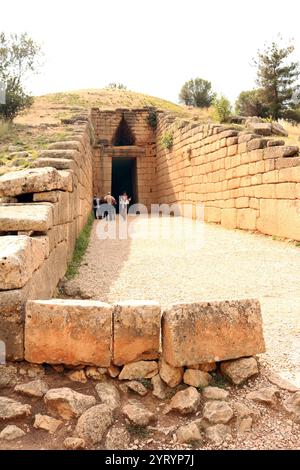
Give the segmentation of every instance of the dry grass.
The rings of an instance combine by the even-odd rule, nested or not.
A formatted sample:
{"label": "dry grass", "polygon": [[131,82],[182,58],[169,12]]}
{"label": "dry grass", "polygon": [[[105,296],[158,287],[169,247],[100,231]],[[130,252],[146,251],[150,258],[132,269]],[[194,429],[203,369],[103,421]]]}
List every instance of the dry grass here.
{"label": "dry grass", "polygon": [[287,145],[295,145],[299,146],[300,144],[300,124],[296,125],[292,125],[292,124],[286,121],[281,121],[281,123],[285,129],[286,129],[289,134],[288,138],[284,138],[285,141]]}

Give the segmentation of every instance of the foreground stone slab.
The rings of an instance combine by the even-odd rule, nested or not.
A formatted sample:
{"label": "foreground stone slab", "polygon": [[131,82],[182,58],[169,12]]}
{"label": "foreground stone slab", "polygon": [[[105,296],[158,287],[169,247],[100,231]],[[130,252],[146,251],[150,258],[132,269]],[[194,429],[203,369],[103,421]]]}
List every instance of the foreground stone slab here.
{"label": "foreground stone slab", "polygon": [[0,290],[16,289],[24,286],[31,277],[33,272],[42,264],[47,254],[45,245],[41,240],[23,235],[21,236],[6,236],[0,237]]}
{"label": "foreground stone slab", "polygon": [[52,206],[51,204],[10,204],[0,205],[0,223],[1,231],[5,232],[10,231],[30,231],[45,232],[50,229],[53,223]]}
{"label": "foreground stone slab", "polygon": [[112,306],[98,301],[53,299],[48,301],[28,301],[26,307],[25,332],[25,356],[27,361],[35,363],[66,364],[70,365],[89,364],[105,367],[109,366],[111,361],[112,312]]}
{"label": "foreground stone slab", "polygon": [[257,300],[238,300],[236,301],[206,302],[176,305],[165,311],[163,317],[162,339],[163,343],[163,355],[166,361],[175,367],[186,366],[203,362],[216,362],[248,356],[264,352],[265,348],[262,327],[260,305]]}
{"label": "foreground stone slab", "polygon": [[114,306],[114,364],[121,365],[131,362],[144,359],[148,360],[158,358],[159,352],[160,323],[161,311],[159,304],[155,302],[145,301],[120,302]]}
{"label": "foreground stone slab", "polygon": [[15,196],[28,193],[32,193],[46,191],[50,191],[56,189],[67,190],[67,183],[65,178],[53,167],[47,167],[43,168],[33,168],[4,174],[0,178],[0,197],[5,196]]}
{"label": "foreground stone slab", "polygon": [[186,366],[206,362],[216,362],[258,354],[265,351],[260,305],[257,300],[239,300],[233,301],[207,302],[175,305],[165,311],[163,315],[162,340],[163,344],[163,355],[165,360],[174,367]]}
{"label": "foreground stone slab", "polygon": [[14,425],[8,425],[1,431],[0,435],[0,439],[2,439],[8,441],[18,439],[26,435],[26,433],[20,428]]}

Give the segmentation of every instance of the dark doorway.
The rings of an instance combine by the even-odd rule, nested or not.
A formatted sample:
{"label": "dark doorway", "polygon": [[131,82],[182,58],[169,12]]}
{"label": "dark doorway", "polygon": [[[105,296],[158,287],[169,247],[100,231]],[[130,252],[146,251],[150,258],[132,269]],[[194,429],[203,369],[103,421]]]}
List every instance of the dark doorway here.
{"label": "dark doorway", "polygon": [[[120,195],[125,191],[131,199],[130,205],[137,203],[137,181],[136,162],[136,158],[124,157],[113,157],[112,162],[112,188],[111,192],[117,201],[118,202]],[[117,209],[118,212],[118,206]]]}

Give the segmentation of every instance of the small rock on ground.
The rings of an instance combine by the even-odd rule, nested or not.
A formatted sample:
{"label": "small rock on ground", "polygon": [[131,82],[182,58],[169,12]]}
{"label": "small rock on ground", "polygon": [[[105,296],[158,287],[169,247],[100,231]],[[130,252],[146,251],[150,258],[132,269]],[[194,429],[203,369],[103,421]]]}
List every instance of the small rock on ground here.
{"label": "small rock on ground", "polygon": [[78,417],[87,409],[91,407],[97,403],[95,397],[79,393],[67,387],[62,387],[55,389],[50,389],[44,397],[44,400],[49,412],[58,415],[64,419],[68,420],[74,417]]}
{"label": "small rock on ground", "polygon": [[256,359],[252,357],[247,358],[243,358],[235,360],[222,362],[221,365],[221,371],[226,377],[230,379],[230,381],[236,385],[239,385],[245,382],[251,377],[258,374],[258,367]]}
{"label": "small rock on ground", "polygon": [[18,427],[14,425],[8,425],[1,431],[0,435],[0,439],[2,439],[8,441],[18,439],[26,435],[26,434],[23,430]]}
{"label": "small rock on ground", "polygon": [[41,429],[45,430],[52,434],[56,432],[57,430],[63,423],[62,421],[46,415],[37,414],[36,416],[35,414],[35,420],[33,426],[34,428]]}
{"label": "small rock on ground", "polygon": [[97,405],[90,408],[82,414],[78,420],[75,431],[76,435],[81,438],[87,443],[94,445],[94,444],[101,443],[104,435],[113,422],[113,418],[111,409],[105,404],[100,404],[102,405]]}
{"label": "small rock on ground", "polygon": [[121,403],[120,395],[119,391],[116,386],[110,383],[98,383],[95,388],[101,403],[106,405],[113,411],[120,407]]}
{"label": "small rock on ground", "polygon": [[39,398],[43,397],[47,392],[49,388],[46,382],[40,379],[38,379],[27,383],[21,384],[15,386],[14,391],[28,396]]}
{"label": "small rock on ground", "polygon": [[142,426],[146,426],[151,423],[156,421],[155,415],[140,402],[136,400],[132,400],[121,409],[126,418],[128,418],[130,422],[134,423],[135,425]]}

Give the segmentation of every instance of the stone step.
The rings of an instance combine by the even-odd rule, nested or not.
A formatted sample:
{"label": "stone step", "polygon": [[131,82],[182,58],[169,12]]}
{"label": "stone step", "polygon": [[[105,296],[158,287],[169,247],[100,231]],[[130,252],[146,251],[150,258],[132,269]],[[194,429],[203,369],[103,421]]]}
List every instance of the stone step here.
{"label": "stone step", "polygon": [[53,226],[53,206],[49,203],[39,204],[41,203],[32,204],[31,202],[26,204],[6,204],[0,205],[0,232],[31,230],[37,232],[46,232]]}

